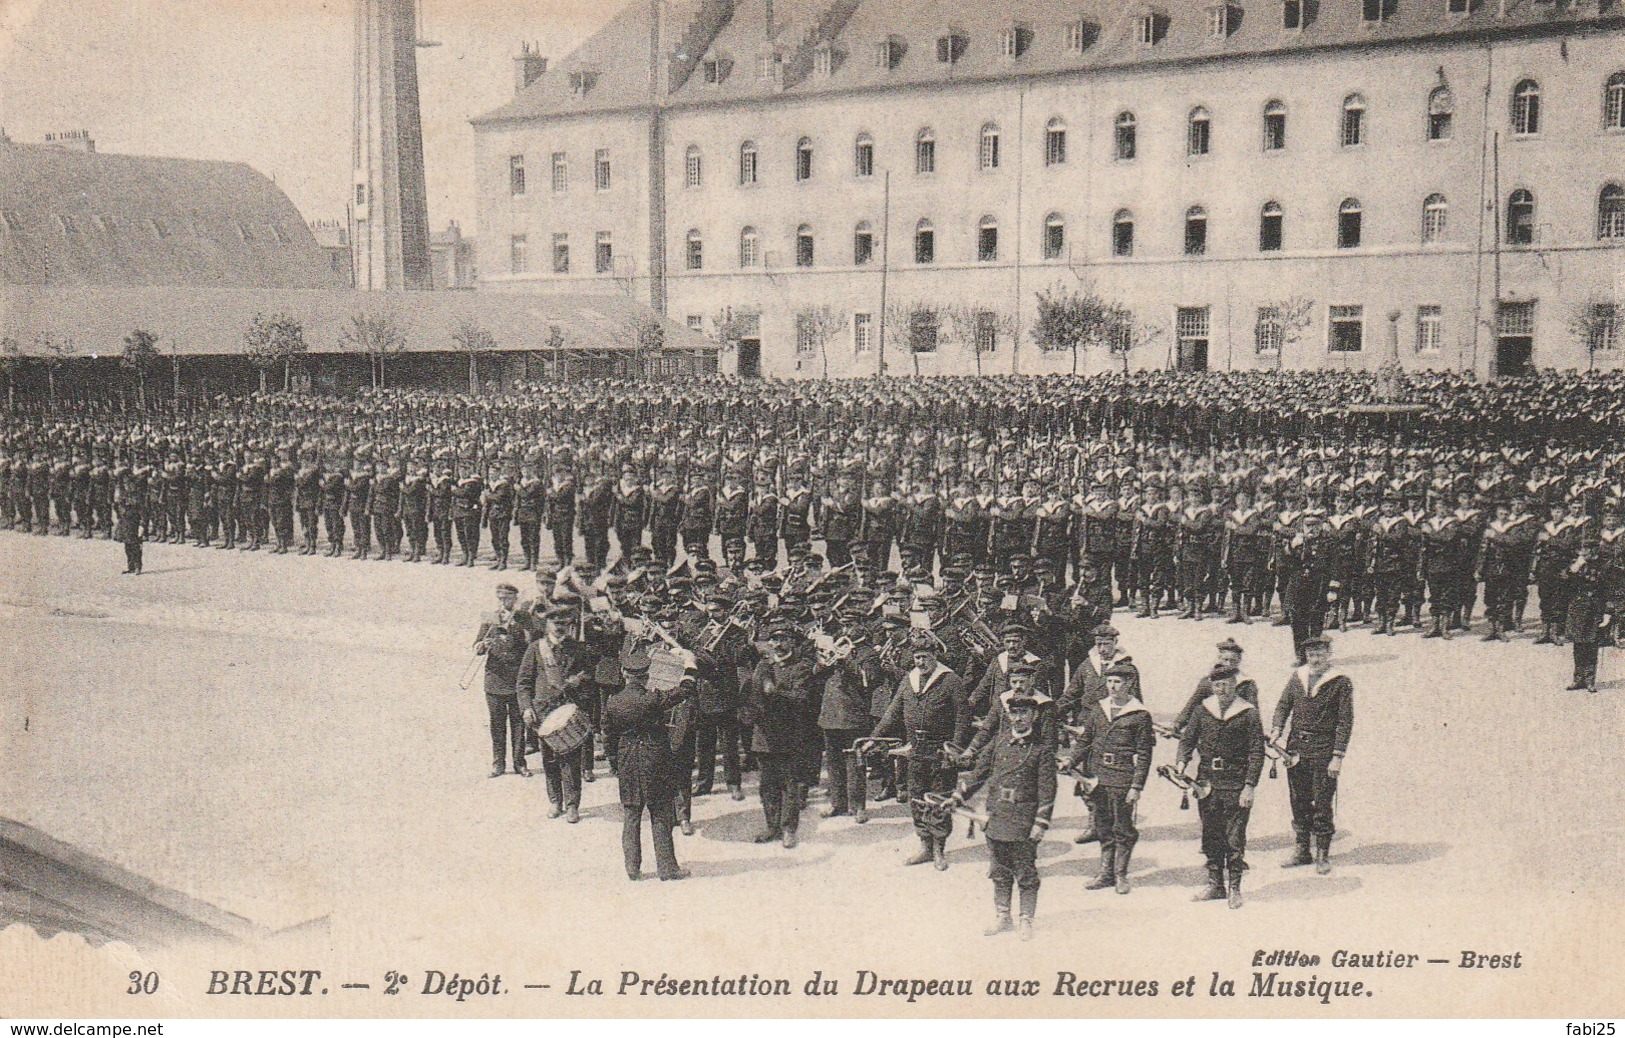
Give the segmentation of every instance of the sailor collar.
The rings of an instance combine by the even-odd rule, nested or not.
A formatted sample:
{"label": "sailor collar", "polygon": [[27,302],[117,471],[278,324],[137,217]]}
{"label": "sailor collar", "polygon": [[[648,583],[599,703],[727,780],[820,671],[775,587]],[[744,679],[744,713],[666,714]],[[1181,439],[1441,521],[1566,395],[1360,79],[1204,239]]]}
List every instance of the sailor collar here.
{"label": "sailor collar", "polygon": [[1219,705],[1220,701],[1218,695],[1210,695],[1202,702],[1205,709],[1215,718],[1222,721],[1227,721],[1253,708],[1252,704],[1238,695],[1232,701],[1228,709],[1221,710]]}
{"label": "sailor collar", "polygon": [[925,695],[942,676],[950,673],[949,669],[939,660],[934,670],[927,676],[922,677],[921,673],[918,668],[911,670],[909,676],[913,691],[919,695]]}
{"label": "sailor collar", "polygon": [[1146,707],[1139,701],[1131,698],[1127,703],[1117,709],[1116,715],[1112,713],[1113,704],[1110,695],[1100,699],[1097,704],[1109,721],[1117,720],[1136,712],[1148,712]]}
{"label": "sailor collar", "polygon": [[1309,669],[1306,665],[1297,669],[1295,673],[1309,698],[1313,698],[1322,687],[1332,680],[1344,676],[1342,672],[1336,668],[1330,669],[1322,675],[1318,681],[1311,682]]}

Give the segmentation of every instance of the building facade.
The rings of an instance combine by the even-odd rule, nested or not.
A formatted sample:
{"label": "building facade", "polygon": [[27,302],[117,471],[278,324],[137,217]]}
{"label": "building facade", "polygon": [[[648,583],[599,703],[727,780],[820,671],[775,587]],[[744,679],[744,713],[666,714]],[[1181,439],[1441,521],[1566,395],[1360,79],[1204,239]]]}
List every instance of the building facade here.
{"label": "building facade", "polygon": [[[483,289],[639,293],[677,320],[727,338],[738,370],[781,376],[1096,370],[1131,368],[1455,368],[1496,376],[1529,367],[1620,367],[1619,305],[1625,300],[1625,15],[1617,8],[1520,0],[1258,0],[1244,4],[1095,5],[1024,0],[1002,5],[710,0],[674,27],[636,3],[580,49],[523,87],[511,104],[476,120]],[[1133,313],[1120,347],[1046,353],[1032,339],[1040,292],[1086,292]]]}

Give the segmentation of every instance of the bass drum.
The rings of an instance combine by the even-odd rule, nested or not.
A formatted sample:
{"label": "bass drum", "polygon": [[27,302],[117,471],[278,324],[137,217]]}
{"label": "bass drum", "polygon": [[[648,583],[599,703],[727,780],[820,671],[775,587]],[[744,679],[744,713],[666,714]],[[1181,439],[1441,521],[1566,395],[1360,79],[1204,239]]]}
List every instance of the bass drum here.
{"label": "bass drum", "polygon": [[547,748],[557,755],[564,755],[579,749],[586,741],[590,733],[590,725],[586,714],[576,704],[568,703],[556,708],[547,715],[536,729],[538,737]]}

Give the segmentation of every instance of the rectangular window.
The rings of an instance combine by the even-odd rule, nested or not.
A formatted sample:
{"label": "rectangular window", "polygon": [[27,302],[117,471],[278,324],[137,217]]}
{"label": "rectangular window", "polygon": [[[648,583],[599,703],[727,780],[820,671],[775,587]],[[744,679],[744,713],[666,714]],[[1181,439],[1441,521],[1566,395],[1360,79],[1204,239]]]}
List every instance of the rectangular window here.
{"label": "rectangular window", "polygon": [[686,325],[689,330],[696,332],[703,333],[704,323],[704,319],[702,315],[696,314],[691,314],[686,316]]}
{"label": "rectangular window", "polygon": [[608,191],[611,187],[611,165],[609,149],[598,149],[595,154],[595,188],[599,191]]}
{"label": "rectangular window", "polygon": [[1210,329],[1210,309],[1206,307],[1182,307],[1177,309],[1176,320],[1177,337],[1181,340],[1208,340]]}
{"label": "rectangular window", "polygon": [[1337,244],[1339,248],[1346,249],[1357,248],[1361,245],[1362,231],[1362,212],[1358,209],[1353,209],[1345,207],[1338,213],[1338,229]]}
{"label": "rectangular window", "polygon": [[1134,226],[1132,220],[1120,220],[1114,221],[1113,230],[1113,255],[1119,257],[1132,257],[1134,244]]}
{"label": "rectangular window", "polygon": [[1345,147],[1351,147],[1361,145],[1363,137],[1363,108],[1351,106],[1345,106],[1342,117],[1341,130],[1341,144]]}
{"label": "rectangular window", "polygon": [[1443,342],[1442,309],[1439,305],[1419,305],[1417,309],[1416,322],[1416,349],[1418,353],[1437,353],[1442,350]]}
{"label": "rectangular window", "polygon": [[1157,41],[1157,17],[1153,14],[1146,14],[1139,18],[1136,25],[1136,38],[1142,46],[1153,46]]}
{"label": "rectangular window", "polygon": [[1260,223],[1259,248],[1261,252],[1280,251],[1283,246],[1283,213],[1276,209],[1267,209],[1261,214]]}
{"label": "rectangular window", "polygon": [[1065,128],[1051,127],[1046,131],[1045,144],[1045,165],[1052,166],[1066,163],[1066,132]]}
{"label": "rectangular window", "polygon": [[1618,336],[1618,304],[1610,302],[1600,302],[1592,305],[1588,320],[1587,343],[1589,351],[1611,351],[1616,348]]}
{"label": "rectangular window", "polygon": [[739,181],[741,185],[756,184],[758,175],[758,155],[752,147],[741,150],[740,161],[740,170]]}
{"label": "rectangular window", "polygon": [[521,234],[511,236],[510,247],[510,256],[511,274],[526,274],[528,263],[528,244],[526,235]]}
{"label": "rectangular window", "polygon": [[998,327],[997,316],[993,311],[985,310],[978,310],[975,316],[975,346],[978,353],[990,353],[996,351],[998,343]]}
{"label": "rectangular window", "polygon": [[1388,0],[1362,0],[1362,21],[1369,23],[1377,23],[1386,19]]}
{"label": "rectangular window", "polygon": [[796,266],[801,267],[810,267],[814,265],[815,259],[815,242],[812,234],[797,234],[796,243]]}
{"label": "rectangular window", "polygon": [[703,269],[703,242],[698,236],[690,236],[686,243],[686,269],[695,271]]}
{"label": "rectangular window", "polygon": [[855,353],[862,354],[871,352],[873,345],[873,314],[869,312],[854,312],[852,321],[853,333],[853,348]]}
{"label": "rectangular window", "polygon": [[910,350],[915,353],[935,353],[938,345],[939,330],[937,314],[930,311],[916,311],[909,316],[909,328]]}
{"label": "rectangular window", "polygon": [[599,274],[607,274],[612,273],[614,260],[612,238],[611,232],[601,231],[596,233],[595,246],[595,271]]}
{"label": "rectangular window", "polygon": [[916,172],[920,174],[929,174],[934,173],[935,165],[935,143],[934,139],[923,138],[916,141]]}
{"label": "rectangular window", "polygon": [[557,274],[568,274],[570,269],[570,256],[568,238],[567,233],[555,233],[552,237],[552,253],[553,271]]}
{"label": "rectangular window", "polygon": [[1534,330],[1533,318],[1535,305],[1533,302],[1504,302],[1499,304],[1497,312],[1497,335],[1504,337],[1532,337]]}
{"label": "rectangular window", "polygon": [[553,152],[551,158],[551,189],[553,193],[561,194],[568,192],[569,178],[567,156],[565,152]]}
{"label": "rectangular window", "polygon": [[895,69],[900,62],[902,55],[902,47],[898,41],[890,38],[877,44],[876,53],[876,62],[879,67],[886,70]]}
{"label": "rectangular window", "polygon": [[1229,8],[1225,3],[1209,8],[1209,31],[1211,38],[1222,39],[1229,35]]}
{"label": "rectangular window", "polygon": [[1209,154],[1210,148],[1210,121],[1204,118],[1190,120],[1188,131],[1188,155],[1193,156],[1201,156]]}
{"label": "rectangular window", "polygon": [[1470,0],[1447,0],[1447,10],[1450,15],[1464,15],[1470,13]]}
{"label": "rectangular window", "polygon": [[1204,216],[1188,216],[1185,227],[1184,248],[1185,254],[1195,256],[1205,254],[1207,223]]}
{"label": "rectangular window", "polygon": [[1283,29],[1287,31],[1299,31],[1303,26],[1303,0],[1283,0],[1282,15],[1282,21]]}
{"label": "rectangular window", "polygon": [[998,258],[998,232],[997,227],[981,227],[978,231],[978,242],[977,257],[979,262],[995,262]]}
{"label": "rectangular window", "polygon": [[1264,119],[1264,151],[1275,151],[1284,150],[1286,143],[1286,113],[1278,111],[1266,112]]}
{"label": "rectangular window", "polygon": [[699,151],[691,151],[685,155],[685,186],[689,188],[698,188],[702,186],[702,160]]}
{"label": "rectangular window", "polygon": [[868,264],[872,261],[874,252],[873,232],[866,230],[859,230],[854,233],[853,264],[859,266]]}
{"label": "rectangular window", "polygon": [[525,168],[523,155],[511,155],[510,160],[510,194],[516,196],[523,195],[525,191]]}
{"label": "rectangular window", "polygon": [[1045,260],[1053,260],[1061,258],[1065,249],[1065,226],[1058,218],[1046,223],[1044,231],[1043,248],[1043,255]]}
{"label": "rectangular window", "polygon": [[1086,23],[1080,19],[1067,24],[1065,34],[1065,47],[1067,51],[1074,53],[1080,53],[1085,49],[1086,41]]}
{"label": "rectangular window", "polygon": [[873,177],[874,169],[874,146],[871,140],[861,140],[855,145],[854,162],[854,170],[856,177]]}
{"label": "rectangular window", "polygon": [[993,170],[998,168],[1000,163],[999,145],[1000,139],[997,133],[984,132],[981,137],[979,152],[979,167],[983,170]]}
{"label": "rectangular window", "polygon": [[1335,353],[1357,353],[1363,349],[1363,307],[1358,305],[1332,305],[1329,310],[1329,351]]}
{"label": "rectangular window", "polygon": [[814,316],[802,313],[796,315],[796,352],[800,355],[810,355],[817,353],[817,339]]}
{"label": "rectangular window", "polygon": [[930,229],[921,229],[916,232],[915,245],[915,262],[919,264],[930,264],[934,262],[935,255],[934,244],[934,231]]}
{"label": "rectangular window", "polygon": [[834,62],[832,49],[826,45],[817,49],[814,54],[814,70],[816,75],[826,78],[832,75]]}
{"label": "rectangular window", "polygon": [[813,154],[811,147],[804,146],[797,149],[796,156],[795,179],[800,182],[807,181],[811,179]]}
{"label": "rectangular window", "polygon": [[1283,337],[1283,328],[1279,308],[1271,306],[1258,307],[1255,328],[1255,349],[1258,354],[1279,354]]}
{"label": "rectangular window", "polygon": [[717,85],[720,81],[720,63],[714,59],[708,59],[702,63],[703,82],[710,85]]}

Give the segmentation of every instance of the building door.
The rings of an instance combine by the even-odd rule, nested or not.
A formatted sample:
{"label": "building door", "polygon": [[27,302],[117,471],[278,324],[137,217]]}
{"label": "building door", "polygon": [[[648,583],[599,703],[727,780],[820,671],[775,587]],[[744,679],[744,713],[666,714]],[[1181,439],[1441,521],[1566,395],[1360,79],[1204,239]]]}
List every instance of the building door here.
{"label": "building door", "polygon": [[743,378],[749,378],[753,379],[761,377],[761,340],[757,337],[747,337],[740,339],[738,347],[738,375]]}
{"label": "building door", "polygon": [[1499,303],[1497,315],[1497,335],[1494,376],[1500,377],[1523,375],[1532,372],[1534,302]]}
{"label": "building door", "polygon": [[1183,307],[1178,309],[1176,324],[1178,337],[1176,362],[1177,370],[1199,372],[1208,370],[1208,360],[1210,312],[1208,307]]}

